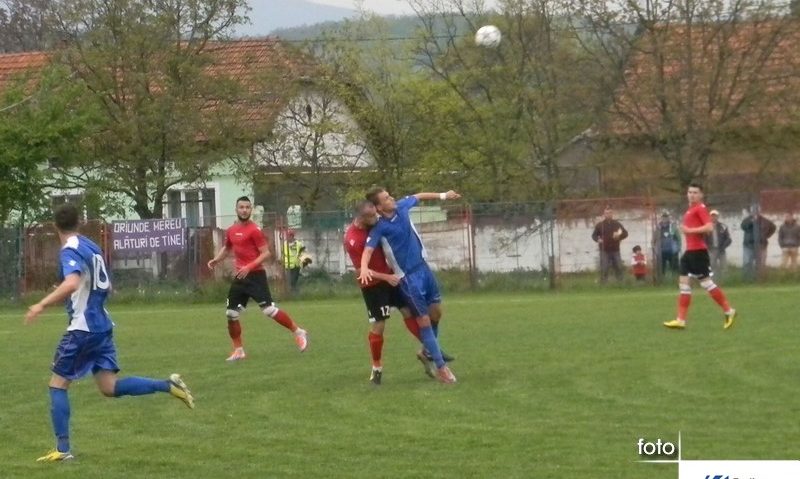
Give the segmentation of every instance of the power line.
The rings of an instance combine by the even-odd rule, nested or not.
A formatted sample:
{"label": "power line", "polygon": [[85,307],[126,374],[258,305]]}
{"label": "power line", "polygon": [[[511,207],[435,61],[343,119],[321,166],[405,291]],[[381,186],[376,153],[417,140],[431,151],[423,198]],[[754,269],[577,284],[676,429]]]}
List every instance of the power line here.
{"label": "power line", "polygon": [[467,34],[462,34],[448,35],[444,34],[436,35],[427,35],[423,37],[404,36],[388,37],[344,38],[339,37],[298,39],[287,39],[279,37],[280,41],[288,43],[314,43],[337,42],[363,42],[386,41],[406,41],[417,40],[462,38],[471,37],[471,33]]}
{"label": "power line", "polygon": [[3,113],[7,111],[15,108],[29,101],[35,97],[38,93],[38,90],[37,93],[32,94],[28,96],[17,102],[2,108],[0,108],[0,113]]}

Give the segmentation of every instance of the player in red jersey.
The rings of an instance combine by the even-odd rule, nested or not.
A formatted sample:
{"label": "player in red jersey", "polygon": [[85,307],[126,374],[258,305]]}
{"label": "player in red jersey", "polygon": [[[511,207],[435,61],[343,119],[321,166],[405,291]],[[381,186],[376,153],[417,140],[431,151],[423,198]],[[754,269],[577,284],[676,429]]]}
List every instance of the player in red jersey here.
{"label": "player in red jersey", "polygon": [[229,291],[226,306],[226,314],[228,321],[228,331],[233,343],[233,351],[226,361],[234,361],[246,359],[241,337],[240,312],[244,310],[249,298],[254,298],[263,313],[294,333],[295,342],[302,353],[308,346],[307,332],[296,324],[287,313],[277,308],[271,296],[263,263],[270,255],[266,239],[258,226],[250,220],[252,205],[248,197],[244,196],[237,199],[236,206],[238,221],[227,230],[225,243],[215,257],[207,263],[211,270],[224,259],[231,250],[234,255],[236,273]]}
{"label": "player in red jersey", "polygon": [[[364,286],[359,282],[369,316],[370,328],[368,336],[372,358],[372,370],[369,381],[379,386],[382,376],[382,353],[385,322],[390,316],[390,309],[394,307],[401,311],[406,327],[419,341],[420,337],[419,325],[406,306],[397,287],[399,279],[388,265],[381,249],[377,249],[369,261],[369,268],[373,271],[372,280]],[[347,229],[344,236],[344,247],[358,273],[362,256],[370,229],[377,222],[378,216],[376,208],[371,202],[363,201],[356,207],[356,215],[352,223]],[[434,378],[436,371],[431,361],[421,351],[417,356],[425,368],[426,374]]]}
{"label": "player in red jersey", "polygon": [[680,260],[680,268],[679,287],[680,291],[677,318],[664,323],[667,328],[682,329],[686,327],[686,319],[691,300],[691,291],[690,276],[698,279],[700,284],[723,310],[724,314],[723,328],[727,330],[732,326],[737,312],[729,304],[723,292],[713,281],[708,250],[705,241],[705,235],[713,230],[713,222],[703,201],[703,191],[701,185],[692,182],[688,187],[687,194],[689,207],[683,218],[681,229],[686,238],[686,249]]}

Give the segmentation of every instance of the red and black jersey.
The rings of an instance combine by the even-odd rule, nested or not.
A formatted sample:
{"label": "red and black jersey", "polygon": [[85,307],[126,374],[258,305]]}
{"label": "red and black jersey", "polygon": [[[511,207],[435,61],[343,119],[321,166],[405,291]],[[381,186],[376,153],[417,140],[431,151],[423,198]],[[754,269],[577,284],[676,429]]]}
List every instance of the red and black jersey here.
{"label": "red and black jersey", "polygon": [[[346,231],[344,237],[344,246],[356,270],[360,269],[362,255],[365,248],[369,230],[361,228],[352,223]],[[381,273],[388,274],[393,274],[392,270],[387,263],[382,249],[376,248],[373,253],[368,265],[371,270]],[[359,283],[362,288],[368,288],[377,284],[380,280],[373,279],[368,285],[362,285]]]}
{"label": "red and black jersey", "polygon": [[[694,228],[701,227],[712,222],[712,220],[706,206],[702,202],[695,205],[691,205],[685,214],[683,220],[683,225],[689,228]],[[692,251],[707,250],[704,233],[694,233],[692,234],[685,234],[686,238],[686,251]]]}
{"label": "red and black jersey", "polygon": [[[252,221],[238,222],[233,225],[227,230],[225,244],[226,248],[232,250],[235,258],[235,266],[238,271],[254,261],[261,253],[260,249],[268,244],[260,228]],[[259,271],[264,269],[262,265],[257,265],[250,271]]]}

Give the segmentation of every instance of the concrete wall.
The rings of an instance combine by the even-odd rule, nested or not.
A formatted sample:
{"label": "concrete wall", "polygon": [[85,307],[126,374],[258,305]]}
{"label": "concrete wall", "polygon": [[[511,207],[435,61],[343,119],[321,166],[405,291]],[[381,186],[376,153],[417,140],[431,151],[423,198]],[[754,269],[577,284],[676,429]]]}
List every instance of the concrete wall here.
{"label": "concrete wall", "polygon": [[[516,270],[542,270],[547,268],[551,246],[556,260],[556,270],[563,273],[597,270],[599,265],[598,247],[590,238],[598,217],[568,222],[557,222],[554,229],[552,246],[547,226],[536,222],[526,225],[495,225],[475,227],[475,264],[480,272],[508,272]],[[470,254],[470,226],[459,222],[436,221],[416,224],[429,255],[429,262],[434,269],[468,269]],[[350,262],[340,250],[344,228],[315,232],[301,229],[297,233],[313,256],[320,259],[317,265],[334,274],[352,270]],[[642,210],[617,210],[616,216],[629,232],[629,237],[620,244],[623,261],[629,268],[633,246],[640,245],[646,253],[650,267],[654,266],[652,245],[654,218],[650,212]],[[721,221],[729,227],[733,243],[727,251],[729,265],[741,266],[743,253],[742,249],[743,233],[739,225],[746,215],[744,211],[722,213]],[[769,241],[767,265],[779,267],[781,255],[776,233]],[[765,215],[779,227],[783,220],[783,215]]]}

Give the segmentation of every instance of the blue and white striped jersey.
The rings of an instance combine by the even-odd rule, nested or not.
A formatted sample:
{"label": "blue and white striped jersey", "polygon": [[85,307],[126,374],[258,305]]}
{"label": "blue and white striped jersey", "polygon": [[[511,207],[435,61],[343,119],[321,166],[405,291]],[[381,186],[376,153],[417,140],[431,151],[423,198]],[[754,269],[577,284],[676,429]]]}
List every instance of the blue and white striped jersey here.
{"label": "blue and white striped jersey", "polygon": [[67,331],[75,330],[96,333],[106,332],[112,329],[113,324],[109,315],[104,306],[111,286],[109,274],[100,248],[91,240],[81,235],[77,235],[69,238],[60,251],[60,261],[59,278],[62,282],[69,274],[79,274],[81,278],[80,286],[70,297],[65,300],[65,304],[69,319]]}

